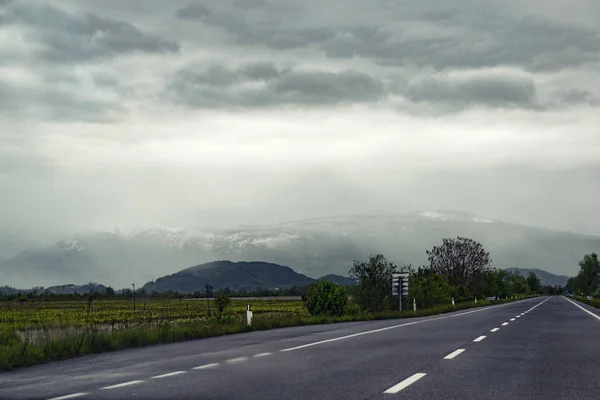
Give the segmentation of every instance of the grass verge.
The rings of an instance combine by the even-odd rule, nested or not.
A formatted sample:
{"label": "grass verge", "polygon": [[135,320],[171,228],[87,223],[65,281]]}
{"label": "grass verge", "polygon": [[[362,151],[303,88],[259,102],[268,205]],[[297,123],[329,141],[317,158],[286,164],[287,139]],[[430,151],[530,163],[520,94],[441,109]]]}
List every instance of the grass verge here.
{"label": "grass verge", "polygon": [[519,300],[484,301],[464,303],[459,303],[454,306],[448,305],[414,311],[390,311],[368,314],[362,313],[337,317],[303,317],[254,319],[251,327],[241,322],[222,323],[218,322],[200,322],[174,326],[170,324],[163,324],[158,326],[107,332],[93,331],[56,337],[39,342],[30,342],[22,339],[13,329],[6,326],[0,328],[0,371],[7,371],[17,368],[76,357],[84,355],[157,344],[161,344],[247,332],[296,326],[362,321],[419,317],[434,315]]}
{"label": "grass verge", "polygon": [[572,296],[570,297],[578,301],[599,309],[600,309],[600,299],[594,298],[591,299],[591,300],[586,297],[582,296]]}

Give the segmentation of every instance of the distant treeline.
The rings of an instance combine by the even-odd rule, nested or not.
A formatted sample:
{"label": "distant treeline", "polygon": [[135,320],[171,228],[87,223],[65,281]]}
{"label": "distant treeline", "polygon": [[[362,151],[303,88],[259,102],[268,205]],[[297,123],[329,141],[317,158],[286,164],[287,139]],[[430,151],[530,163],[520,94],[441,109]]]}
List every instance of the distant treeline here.
{"label": "distant treeline", "polygon": [[233,298],[238,297],[264,297],[287,296],[302,296],[306,295],[309,285],[303,286],[294,286],[290,288],[282,289],[275,289],[233,290],[227,288],[217,291],[186,293],[182,293],[175,291],[160,292],[156,291],[149,292],[144,289],[137,289],[135,292],[131,289],[114,290],[112,287],[107,287],[103,290],[95,290],[83,293],[54,293],[42,288],[37,288],[25,290],[19,290],[6,286],[0,288],[0,301],[55,300],[72,300],[83,299],[88,300],[91,296],[95,299],[121,299],[125,298],[152,299],[175,299],[198,298],[214,297],[216,294],[223,293]]}

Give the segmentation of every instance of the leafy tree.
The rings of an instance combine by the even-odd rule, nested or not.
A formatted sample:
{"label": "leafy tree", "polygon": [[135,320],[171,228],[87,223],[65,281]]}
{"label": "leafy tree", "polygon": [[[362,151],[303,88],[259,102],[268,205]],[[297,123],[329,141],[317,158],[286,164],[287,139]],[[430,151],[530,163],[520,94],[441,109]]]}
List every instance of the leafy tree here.
{"label": "leafy tree", "polygon": [[535,293],[539,293],[541,290],[542,284],[541,286],[541,281],[533,271],[530,271],[528,276],[526,280],[531,292]]}
{"label": "leafy tree", "polygon": [[229,306],[231,302],[230,298],[227,293],[223,291],[218,293],[215,299],[215,302],[219,313],[223,313],[228,306]]}
{"label": "leafy tree", "polygon": [[448,304],[452,296],[452,289],[446,277],[435,273],[431,268],[421,267],[409,276],[409,298],[412,299],[414,298],[419,308],[423,308],[432,307],[441,304]]}
{"label": "leafy tree", "polygon": [[346,288],[327,281],[317,281],[309,286],[305,299],[305,304],[310,314],[313,315],[340,316],[344,314],[345,309],[348,299],[348,294]]}
{"label": "leafy tree", "polygon": [[470,294],[481,295],[485,289],[484,285],[486,272],[491,270],[491,260],[488,252],[486,252],[481,243],[471,239],[462,237],[458,237],[454,239],[444,238],[441,246],[436,246],[426,252],[430,264],[430,268],[437,274],[444,275],[452,286],[459,287],[464,285],[466,289],[461,291]]}
{"label": "leafy tree", "polygon": [[585,295],[589,295],[594,293],[600,289],[600,262],[596,253],[592,253],[584,256],[583,260],[579,262],[580,270],[577,276],[569,279],[567,284],[567,288],[570,292]]}
{"label": "leafy tree", "polygon": [[349,274],[350,279],[354,280],[356,284],[352,289],[353,299],[363,311],[374,312],[389,309],[391,305],[392,292],[392,275],[398,266],[389,261],[381,254],[370,256],[367,262],[354,261],[354,266],[350,269]]}

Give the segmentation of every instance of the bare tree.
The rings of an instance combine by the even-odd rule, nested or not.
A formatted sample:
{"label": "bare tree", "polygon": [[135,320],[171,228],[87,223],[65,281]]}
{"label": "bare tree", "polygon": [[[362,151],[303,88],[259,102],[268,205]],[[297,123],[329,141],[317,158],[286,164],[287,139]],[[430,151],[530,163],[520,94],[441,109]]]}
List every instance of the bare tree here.
{"label": "bare tree", "polygon": [[457,287],[463,285],[470,289],[473,293],[477,291],[477,287],[481,284],[485,273],[491,270],[491,260],[488,252],[486,252],[481,243],[471,239],[462,237],[458,237],[455,239],[444,238],[441,246],[434,246],[431,250],[426,252],[430,263],[430,267],[435,273],[446,276],[450,284]]}

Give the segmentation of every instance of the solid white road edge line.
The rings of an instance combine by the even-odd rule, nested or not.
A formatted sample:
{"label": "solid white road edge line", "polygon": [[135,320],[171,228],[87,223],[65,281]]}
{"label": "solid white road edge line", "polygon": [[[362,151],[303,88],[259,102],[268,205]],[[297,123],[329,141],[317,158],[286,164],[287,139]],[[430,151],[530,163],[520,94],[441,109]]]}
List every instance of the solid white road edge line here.
{"label": "solid white road edge line", "polygon": [[119,388],[127,386],[129,386],[141,383],[144,381],[142,380],[136,380],[132,381],[126,382],[119,384],[113,385],[100,388],[103,390],[107,390]]}
{"label": "solid white road edge line", "polygon": [[483,307],[479,309],[469,311],[462,313],[445,316],[436,317],[428,319],[406,323],[377,329],[348,335],[339,337],[315,342],[280,350],[278,351],[284,352],[293,351],[305,348],[327,343],[338,341],[369,334],[381,332],[402,327],[433,321],[457,317],[473,313],[480,312],[505,306],[512,304],[512,302],[498,305]]}
{"label": "solid white road edge line", "polygon": [[562,297],[574,305],[587,313],[597,319],[600,320],[600,316],[599,316],[592,312],[588,310],[576,303],[569,299],[565,297]]}
{"label": "solid white road edge line", "polygon": [[212,368],[216,367],[220,364],[216,363],[212,363],[210,364],[209,364],[198,366],[191,369],[195,370],[200,370]]}
{"label": "solid white road edge line", "polygon": [[253,357],[257,358],[259,357],[263,357],[271,355],[273,353],[267,352],[265,353],[260,353],[253,356]]}
{"label": "solid white road edge line", "polygon": [[423,377],[426,376],[426,373],[417,373],[388,389],[383,393],[388,394],[393,394],[397,393],[412,384],[416,382]]}
{"label": "solid white road edge line", "polygon": [[444,357],[444,359],[449,360],[454,358],[466,350],[464,349],[458,349],[456,350]]}
{"label": "solid white road edge line", "polygon": [[151,377],[151,379],[157,379],[169,377],[178,375],[186,373],[186,371],[177,371],[169,373]]}
{"label": "solid white road edge line", "polygon": [[486,337],[487,336],[483,335],[481,336],[480,336],[477,338],[472,341],[474,342],[479,342],[486,338]]}
{"label": "solid white road edge line", "polygon": [[491,332],[495,332],[499,330],[501,328],[494,328],[489,331]]}
{"label": "solid white road edge line", "polygon": [[79,393],[76,393],[68,395],[57,397],[55,397],[47,400],[65,400],[80,397],[85,396],[89,393],[83,392]]}

